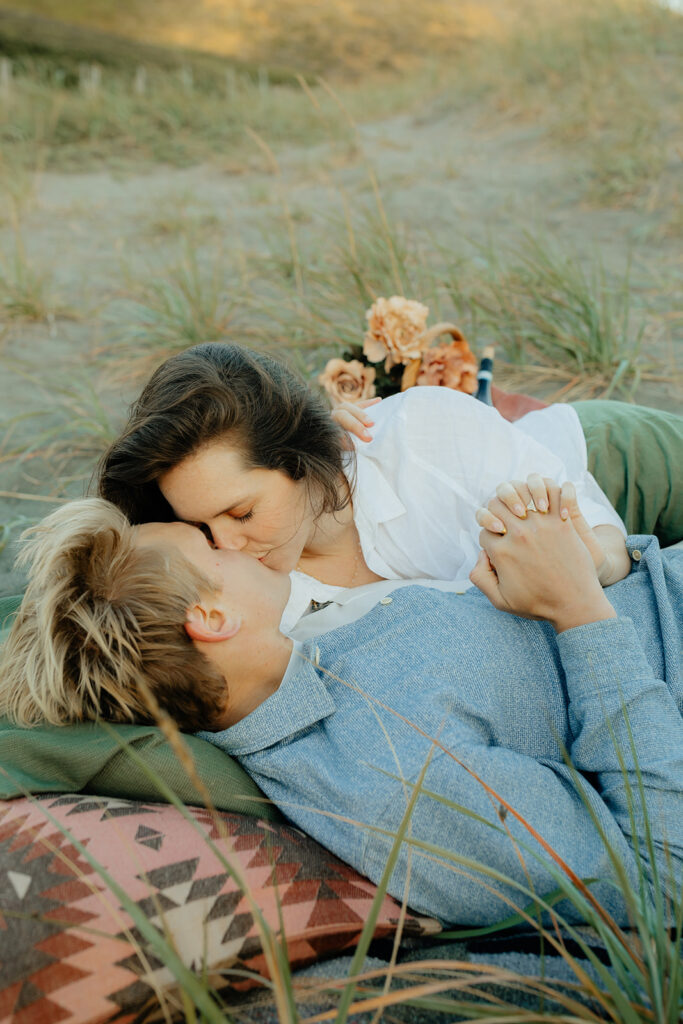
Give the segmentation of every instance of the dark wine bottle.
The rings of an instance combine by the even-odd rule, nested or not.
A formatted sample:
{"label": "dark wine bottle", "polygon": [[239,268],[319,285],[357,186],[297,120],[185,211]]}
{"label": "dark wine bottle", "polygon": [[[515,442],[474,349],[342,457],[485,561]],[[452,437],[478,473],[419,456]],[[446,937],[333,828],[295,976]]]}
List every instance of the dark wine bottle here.
{"label": "dark wine bottle", "polygon": [[488,346],[484,348],[479,370],[477,376],[478,384],[478,388],[475,394],[476,399],[488,405],[493,405],[491,387],[492,383],[494,350],[494,346]]}

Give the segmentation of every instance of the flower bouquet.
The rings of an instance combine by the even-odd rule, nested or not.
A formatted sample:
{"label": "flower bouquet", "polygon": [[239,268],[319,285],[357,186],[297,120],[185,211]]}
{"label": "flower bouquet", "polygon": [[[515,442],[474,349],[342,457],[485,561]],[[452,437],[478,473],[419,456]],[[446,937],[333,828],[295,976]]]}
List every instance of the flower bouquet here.
{"label": "flower bouquet", "polygon": [[[354,402],[377,396],[383,397],[421,385],[444,386],[473,395],[477,388],[477,362],[464,336],[453,323],[443,322],[427,328],[428,307],[416,301],[393,295],[390,299],[378,298],[366,313],[368,324],[362,345],[353,346],[339,358],[330,359],[318,379],[334,406],[346,401]],[[450,335],[450,341],[433,344],[441,335]]]}

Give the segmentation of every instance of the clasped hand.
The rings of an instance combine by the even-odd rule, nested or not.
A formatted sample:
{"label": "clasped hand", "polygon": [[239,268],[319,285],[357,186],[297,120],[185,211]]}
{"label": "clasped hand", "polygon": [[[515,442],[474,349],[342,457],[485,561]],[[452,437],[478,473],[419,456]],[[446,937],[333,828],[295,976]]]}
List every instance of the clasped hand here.
{"label": "clasped hand", "polygon": [[[591,528],[580,510],[574,485],[568,481],[561,485],[561,505],[571,519],[576,531],[588,549],[602,586],[608,586],[623,578],[629,572],[630,564],[622,535],[614,526],[608,525]],[[548,486],[555,486],[554,481],[543,478],[539,473],[531,473],[525,481],[514,480],[502,483],[496,488],[496,496],[487,507],[478,509],[476,515],[477,523],[490,532],[504,535],[505,527],[496,509],[501,502],[515,516],[525,519],[530,508],[545,514],[549,509]]]}
{"label": "clasped hand", "polygon": [[489,599],[496,608],[524,617],[548,620],[558,632],[616,615],[601,586],[592,556],[563,500],[563,490],[551,480],[545,478],[543,485],[548,506],[547,514],[532,512],[522,519],[497,497],[489,505],[489,511],[502,523],[505,533],[482,530],[480,537],[482,552],[469,578]]}

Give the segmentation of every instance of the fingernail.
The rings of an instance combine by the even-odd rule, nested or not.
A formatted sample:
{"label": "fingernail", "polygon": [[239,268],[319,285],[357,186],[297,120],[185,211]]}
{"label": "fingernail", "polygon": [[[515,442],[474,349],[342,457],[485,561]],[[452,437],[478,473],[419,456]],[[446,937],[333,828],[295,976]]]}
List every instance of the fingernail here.
{"label": "fingernail", "polygon": [[513,508],[514,513],[518,516],[522,518],[526,518],[526,511],[521,504],[515,504]]}
{"label": "fingernail", "polygon": [[536,505],[537,509],[541,512],[547,512],[548,508],[548,503],[544,500],[540,500]]}
{"label": "fingernail", "polygon": [[366,419],[366,420],[363,421],[365,426],[369,427],[375,425],[374,421],[371,421]]}
{"label": "fingernail", "polygon": [[493,523],[493,531],[503,534],[507,531],[503,522],[497,519]]}
{"label": "fingernail", "polygon": [[366,441],[368,441],[373,440],[371,436],[367,431],[363,431],[362,435],[362,439]]}
{"label": "fingernail", "polygon": [[568,509],[564,508],[560,510],[560,517],[561,519],[566,521],[569,517],[569,513]]}

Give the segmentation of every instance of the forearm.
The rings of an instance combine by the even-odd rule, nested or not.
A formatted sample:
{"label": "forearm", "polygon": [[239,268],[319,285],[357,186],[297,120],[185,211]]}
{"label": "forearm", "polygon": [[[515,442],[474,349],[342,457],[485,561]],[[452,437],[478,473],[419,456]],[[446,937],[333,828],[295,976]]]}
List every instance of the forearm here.
{"label": "forearm", "polygon": [[646,852],[646,815],[656,849],[661,852],[668,848],[674,870],[680,873],[683,856],[683,719],[665,682],[655,676],[645,656],[632,623],[624,618],[593,623],[563,632],[558,637],[558,648],[566,676],[570,721],[574,740],[570,751],[572,762],[580,771],[597,774],[599,792],[626,836],[639,840],[641,851]]}
{"label": "forearm", "polygon": [[[603,836],[623,867],[630,886],[637,886],[637,872],[630,844],[589,781],[576,778],[560,758],[535,759],[501,747],[476,746],[453,751],[472,773],[458,767],[447,755],[440,754],[433,760],[411,819],[410,840],[404,845],[389,891],[400,900],[406,881],[410,880],[409,905],[449,922],[476,925],[492,924],[531,902],[531,892],[544,896],[558,885],[550,866],[562,872],[564,863],[581,878],[614,880],[614,868]],[[392,843],[391,837],[376,833],[369,835],[360,869],[376,882],[380,878]],[[592,886],[596,896],[615,916],[625,920],[624,905],[615,887],[609,883]],[[376,824],[391,833],[397,829],[406,803],[399,790]]]}
{"label": "forearm", "polygon": [[617,527],[610,525],[598,525],[593,528],[595,535],[603,550],[605,557],[603,564],[597,567],[598,577],[603,587],[610,586],[627,576],[630,571],[631,563],[623,535]]}

